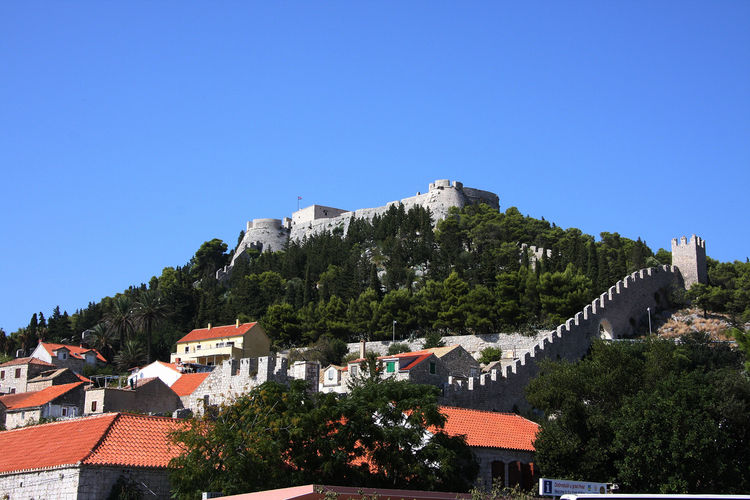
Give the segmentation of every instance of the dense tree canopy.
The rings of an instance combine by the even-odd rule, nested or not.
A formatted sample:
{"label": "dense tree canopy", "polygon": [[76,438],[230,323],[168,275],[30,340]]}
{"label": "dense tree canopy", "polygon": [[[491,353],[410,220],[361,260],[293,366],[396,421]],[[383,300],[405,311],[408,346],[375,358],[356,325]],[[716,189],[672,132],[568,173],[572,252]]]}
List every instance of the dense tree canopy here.
{"label": "dense tree canopy", "polygon": [[478,469],[470,450],[462,437],[451,437],[440,431],[445,419],[437,408],[437,388],[393,381],[370,381],[355,387],[348,396],[338,398],[331,394],[310,394],[304,390],[304,384],[294,383],[289,387],[269,382],[241,396],[233,403],[208,412],[202,417],[191,420],[187,428],[175,434],[176,441],[186,452],[174,460],[173,484],[178,498],[197,498],[201,491],[219,491],[230,494],[311,483],[338,484],[352,486],[468,491]]}
{"label": "dense tree canopy", "polygon": [[618,483],[624,492],[713,493],[747,492],[750,486],[750,381],[742,368],[742,355],[728,346],[709,343],[706,338],[697,335],[678,342],[658,340],[630,343],[595,343],[589,356],[578,363],[547,363],[542,366],[541,373],[527,388],[527,400],[546,415],[536,442],[536,461],[545,476]]}
{"label": "dense tree canopy", "polygon": [[[217,282],[214,271],[228,262],[227,244],[216,238],[204,242],[185,266],[169,267],[146,283],[89,305],[69,316],[57,307],[46,321],[41,313],[33,316],[29,326],[10,334],[2,346],[5,353],[14,353],[20,346],[31,350],[39,339],[76,341],[81,332],[103,322],[115,332],[114,355],[130,338],[151,349],[153,358],[167,359],[175,341],[191,329],[211,324],[231,324],[236,320],[259,320],[270,334],[276,349],[317,343],[322,337],[344,341],[392,338],[394,320],[398,340],[438,331],[442,335],[512,331],[533,332],[536,328],[553,327],[582,309],[586,304],[626,274],[642,267],[670,262],[670,253],[661,249],[654,255],[644,241],[625,238],[616,233],[601,233],[599,241],[575,228],[563,229],[541,219],[524,216],[514,206],[502,212],[481,204],[454,210],[434,228],[429,210],[395,205],[371,220],[352,219],[346,236],[339,230],[289,242],[283,251],[261,253],[251,249],[238,256],[228,281]],[[694,292],[697,302],[717,310],[730,312],[738,321],[750,318],[750,264],[744,263],[722,264],[709,259],[710,284]],[[143,304],[152,292],[158,298],[159,320],[143,321]],[[523,243],[547,249],[540,259],[521,249]]]}

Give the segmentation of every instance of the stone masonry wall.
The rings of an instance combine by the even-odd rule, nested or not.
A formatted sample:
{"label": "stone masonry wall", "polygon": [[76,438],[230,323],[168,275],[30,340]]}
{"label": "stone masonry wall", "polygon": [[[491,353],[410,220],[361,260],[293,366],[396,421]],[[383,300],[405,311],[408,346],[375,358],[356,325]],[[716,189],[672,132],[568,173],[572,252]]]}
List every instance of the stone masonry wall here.
{"label": "stone masonry wall", "polygon": [[197,414],[202,412],[206,402],[211,405],[218,405],[230,402],[238,396],[267,381],[276,381],[280,383],[286,383],[287,379],[288,359],[281,357],[267,357],[232,359],[225,361],[211,372],[209,376],[199,385],[187,399],[186,407]]}
{"label": "stone masonry wall", "polygon": [[[113,486],[121,476],[129,479],[138,490],[144,499],[170,499],[170,486],[167,469],[159,468],[140,468],[92,466],[83,466],[80,474],[77,500],[96,500],[107,498]],[[58,498],[52,496],[48,498]]]}
{"label": "stone masonry wall", "polygon": [[79,469],[75,467],[65,467],[33,472],[9,473],[0,475],[0,498],[6,498],[13,500],[51,499],[72,500],[78,500]]}

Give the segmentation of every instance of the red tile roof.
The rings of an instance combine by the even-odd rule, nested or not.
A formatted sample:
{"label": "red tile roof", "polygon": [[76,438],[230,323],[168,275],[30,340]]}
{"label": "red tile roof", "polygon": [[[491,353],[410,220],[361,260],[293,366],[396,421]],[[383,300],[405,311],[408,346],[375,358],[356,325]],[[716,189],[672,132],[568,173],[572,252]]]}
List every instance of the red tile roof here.
{"label": "red tile roof", "polygon": [[55,368],[57,366],[38,359],[29,357],[25,357],[23,358],[17,358],[7,362],[0,364],[0,367],[4,367],[18,365],[28,364],[32,364],[44,366],[51,367]]}
{"label": "red tile roof", "polygon": [[181,450],[178,446],[172,443],[168,435],[185,422],[167,417],[157,417],[141,415],[119,414],[117,418],[110,427],[99,444],[82,463],[94,465],[117,465],[166,468],[170,460],[180,454]]}
{"label": "red tile roof", "polygon": [[16,393],[0,396],[0,403],[6,408],[10,408],[14,406],[19,402],[29,396],[30,393],[25,392],[21,393]]}
{"label": "red tile roof", "polygon": [[[61,421],[0,432],[0,473],[15,471],[31,470],[78,464],[128,466],[165,468],[171,459],[181,452],[169,439],[169,433],[180,425],[181,421],[169,418],[115,413],[110,413],[88,417]],[[33,447],[28,443],[37,443]]]}
{"label": "red tile roof", "polygon": [[4,400],[9,396],[2,396],[3,402],[7,409],[12,410],[42,406],[65,394],[70,391],[82,386],[85,382],[76,382],[74,383],[50,386],[38,391],[29,392],[12,395],[13,396],[25,396],[21,398],[16,397],[11,400]]}
{"label": "red tile roof", "polygon": [[196,373],[184,374],[172,384],[171,388],[179,397],[191,395],[210,373],[211,372],[204,372],[202,373]]}
{"label": "red tile roof", "polygon": [[240,335],[243,335],[257,324],[257,322],[253,322],[249,323],[245,323],[238,326],[234,325],[219,326],[210,328],[194,329],[182,338],[177,341],[177,343],[189,342],[203,340],[218,338],[232,337]]}
{"label": "red tile roof", "polygon": [[468,446],[511,449],[529,451],[535,451],[533,443],[539,428],[538,424],[515,414],[485,411],[445,406],[441,406],[440,410],[447,418],[444,430],[448,435],[465,435]]}
{"label": "red tile roof", "polygon": [[84,348],[79,346],[71,345],[59,344],[42,342],[40,343],[51,356],[54,356],[54,352],[62,348],[68,349],[72,357],[79,359],[84,359],[84,354],[90,351],[95,353],[98,360],[104,363],[108,362],[99,352],[94,349]]}

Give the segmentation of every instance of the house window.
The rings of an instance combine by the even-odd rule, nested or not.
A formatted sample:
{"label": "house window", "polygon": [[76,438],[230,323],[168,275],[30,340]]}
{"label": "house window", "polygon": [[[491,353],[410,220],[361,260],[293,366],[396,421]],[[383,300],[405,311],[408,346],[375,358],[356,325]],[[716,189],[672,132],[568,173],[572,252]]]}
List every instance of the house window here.
{"label": "house window", "polygon": [[63,407],[61,412],[61,416],[66,417],[68,416],[68,409],[67,407]]}
{"label": "house window", "polygon": [[210,403],[210,397],[207,393],[205,396],[204,394],[203,401],[204,407],[208,407]]}
{"label": "house window", "polygon": [[94,412],[96,411],[97,407],[97,401],[92,401],[91,404],[91,411]]}
{"label": "house window", "polygon": [[63,360],[67,359],[67,352],[65,351],[58,351],[57,355],[58,359]]}
{"label": "house window", "polygon": [[186,353],[190,352],[189,351],[189,346],[185,346],[184,351]]}
{"label": "house window", "polygon": [[201,345],[199,343],[197,346],[196,344],[196,349],[199,350],[201,349]]}
{"label": "house window", "polygon": [[358,367],[356,365],[352,365],[350,368],[351,377],[352,376],[357,376],[357,371]]}
{"label": "house window", "polygon": [[5,379],[5,371],[3,370],[1,371],[0,372],[0,379]]}
{"label": "house window", "polygon": [[17,368],[15,371],[15,378],[20,378],[21,376],[21,368]]}
{"label": "house window", "polygon": [[228,341],[227,343],[226,341],[226,346],[229,347],[233,347],[234,345],[234,341]]}
{"label": "house window", "polygon": [[436,372],[436,363],[434,362],[430,362],[429,367],[429,373],[431,374],[435,374]]}
{"label": "house window", "polygon": [[11,388],[10,390],[10,394],[15,394],[16,391],[15,388]]}
{"label": "house window", "polygon": [[396,362],[394,361],[387,361],[386,366],[386,371],[387,373],[391,373],[395,372],[395,366]]}
{"label": "house window", "polygon": [[333,380],[334,376],[334,370],[332,369],[328,371],[327,376],[328,380]]}

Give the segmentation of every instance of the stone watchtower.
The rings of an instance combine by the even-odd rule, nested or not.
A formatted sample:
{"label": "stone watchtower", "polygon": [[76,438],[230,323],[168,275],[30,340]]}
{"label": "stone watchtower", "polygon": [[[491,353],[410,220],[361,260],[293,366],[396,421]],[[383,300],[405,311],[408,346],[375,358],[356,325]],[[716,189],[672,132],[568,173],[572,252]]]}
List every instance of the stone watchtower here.
{"label": "stone watchtower", "polygon": [[689,289],[694,283],[708,283],[706,258],[705,241],[693,234],[689,241],[683,235],[679,240],[676,238],[672,239],[671,245],[672,257],[672,265],[678,268],[683,278],[685,289]]}

